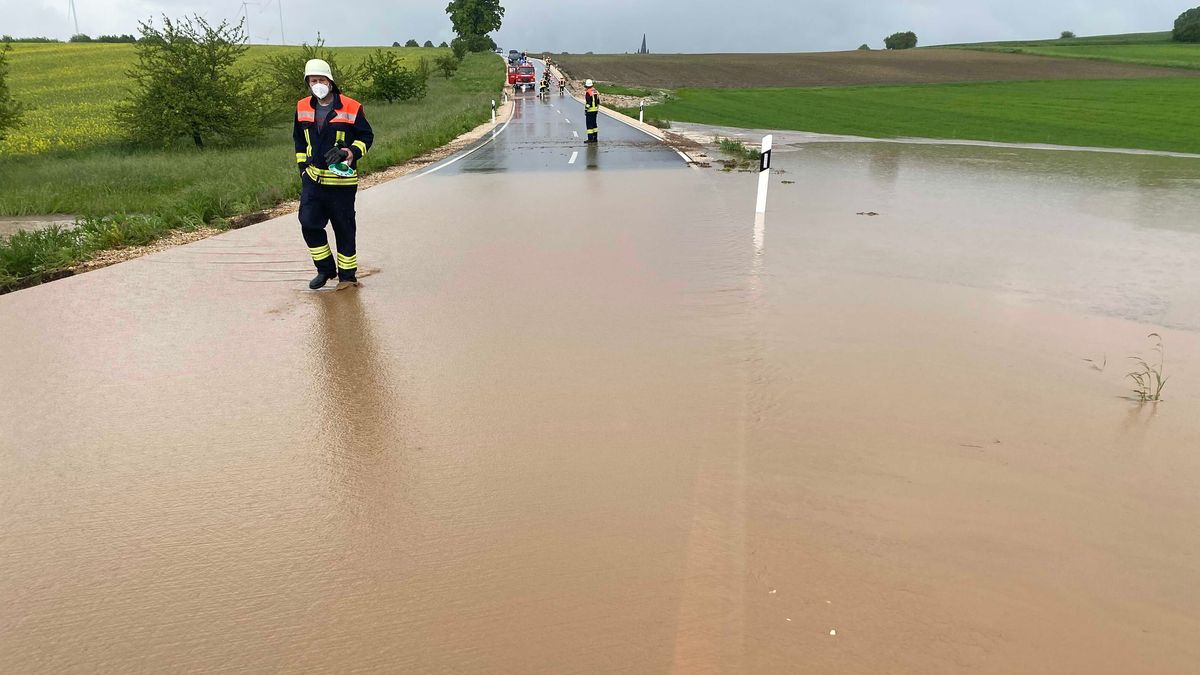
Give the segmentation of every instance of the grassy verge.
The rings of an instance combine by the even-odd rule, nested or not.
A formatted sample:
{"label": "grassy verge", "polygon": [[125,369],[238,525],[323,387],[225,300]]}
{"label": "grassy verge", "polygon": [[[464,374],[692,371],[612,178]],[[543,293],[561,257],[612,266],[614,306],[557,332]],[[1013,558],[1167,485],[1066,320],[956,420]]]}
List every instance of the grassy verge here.
{"label": "grassy verge", "polygon": [[[245,147],[199,151],[189,148],[154,151],[130,148],[111,140],[72,150],[51,151],[20,158],[0,155],[0,215],[16,216],[68,212],[85,218],[82,228],[24,233],[0,242],[0,293],[54,278],[99,250],[119,246],[148,243],[174,229],[194,227],[205,222],[223,226],[225,218],[271,206],[298,195],[299,183],[294,163],[290,121],[282,121],[279,126]],[[428,97],[420,102],[364,105],[376,134],[376,142],[363,164],[363,174],[403,162],[446,143],[483,122],[490,116],[490,101],[501,87],[504,66],[493,55],[469,55],[454,78],[431,77]],[[100,101],[109,99],[102,77],[89,95]]]}
{"label": "grassy verge", "polygon": [[654,115],[672,120],[750,128],[787,129],[882,138],[917,137],[1142,149],[1200,153],[1200,137],[1194,131],[1194,121],[1200,117],[1200,83],[1193,78],[1161,78],[1144,80],[981,83],[872,87],[750,89],[679,89],[671,100],[656,108]]}
{"label": "grassy verge", "polygon": [[623,96],[642,98],[650,98],[658,95],[659,91],[640,88],[637,88],[603,82],[599,82],[596,87],[601,94],[609,94]]}

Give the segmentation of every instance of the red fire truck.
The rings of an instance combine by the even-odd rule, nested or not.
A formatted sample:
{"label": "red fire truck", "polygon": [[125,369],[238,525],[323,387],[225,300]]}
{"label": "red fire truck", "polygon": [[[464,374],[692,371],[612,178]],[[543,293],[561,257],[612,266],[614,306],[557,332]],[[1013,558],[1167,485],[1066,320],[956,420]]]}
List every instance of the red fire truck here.
{"label": "red fire truck", "polygon": [[536,86],[536,72],[534,66],[527,62],[522,62],[508,67],[508,83],[513,86],[515,92],[519,92],[523,90],[533,91]]}

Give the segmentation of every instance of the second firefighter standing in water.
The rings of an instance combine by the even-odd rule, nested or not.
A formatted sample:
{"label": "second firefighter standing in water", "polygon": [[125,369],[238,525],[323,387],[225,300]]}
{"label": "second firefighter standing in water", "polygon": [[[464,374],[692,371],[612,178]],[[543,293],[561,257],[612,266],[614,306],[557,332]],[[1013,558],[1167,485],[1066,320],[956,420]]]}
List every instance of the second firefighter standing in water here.
{"label": "second firefighter standing in water", "polygon": [[585,83],[586,88],[584,98],[586,123],[587,129],[587,138],[586,143],[598,143],[598,116],[601,103],[599,93],[595,90],[593,81],[589,78]]}
{"label": "second firefighter standing in water", "polygon": [[[327,62],[314,58],[305,65],[305,82],[312,95],[298,101],[293,133],[297,161],[302,183],[299,216],[302,233],[317,270],[317,276],[308,284],[311,289],[318,289],[334,278],[339,279],[339,288],[357,283],[357,269],[355,203],[358,181],[357,170],[346,176],[340,164],[354,169],[373,143],[373,132],[361,104],[340,92]],[[336,262],[325,227],[332,223],[336,248]]]}

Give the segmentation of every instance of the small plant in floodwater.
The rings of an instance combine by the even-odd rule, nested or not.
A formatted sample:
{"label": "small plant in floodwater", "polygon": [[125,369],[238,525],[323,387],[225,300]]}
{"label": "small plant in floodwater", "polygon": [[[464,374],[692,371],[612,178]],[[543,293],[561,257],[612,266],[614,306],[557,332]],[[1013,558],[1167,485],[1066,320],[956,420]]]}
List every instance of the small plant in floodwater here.
{"label": "small plant in floodwater", "polygon": [[743,142],[734,139],[724,138],[717,136],[716,141],[721,152],[735,158],[737,167],[741,169],[746,169],[750,167],[752,162],[758,162],[761,156],[760,150],[747,147]]}
{"label": "small plant in floodwater", "polygon": [[1147,337],[1155,341],[1153,349],[1158,355],[1158,362],[1157,367],[1139,356],[1128,357],[1136,364],[1137,368],[1126,375],[1135,382],[1135,386],[1132,390],[1139,402],[1156,402],[1161,400],[1161,392],[1166,383],[1168,378],[1163,376],[1164,352],[1161,335],[1152,332]]}

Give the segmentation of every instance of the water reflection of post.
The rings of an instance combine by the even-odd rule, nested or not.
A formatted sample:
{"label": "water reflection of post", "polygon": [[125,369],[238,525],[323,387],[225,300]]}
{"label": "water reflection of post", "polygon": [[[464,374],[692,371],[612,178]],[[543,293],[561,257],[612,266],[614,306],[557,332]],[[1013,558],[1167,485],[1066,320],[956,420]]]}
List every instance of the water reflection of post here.
{"label": "water reflection of post", "polygon": [[868,156],[870,176],[878,183],[892,185],[897,181],[901,162],[901,154],[905,149],[898,144],[883,142],[869,143],[869,152]]}
{"label": "water reflection of post", "polygon": [[765,243],[765,213],[757,213],[755,217],[754,236],[754,243],[755,261],[754,259],[755,273],[759,265]]}

